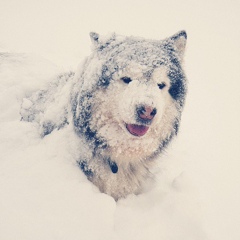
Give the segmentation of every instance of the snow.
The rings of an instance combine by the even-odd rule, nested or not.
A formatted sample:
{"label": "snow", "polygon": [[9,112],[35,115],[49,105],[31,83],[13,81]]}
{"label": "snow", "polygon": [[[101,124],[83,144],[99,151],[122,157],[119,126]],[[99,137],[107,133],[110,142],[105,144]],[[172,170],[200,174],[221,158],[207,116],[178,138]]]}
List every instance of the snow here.
{"label": "snow", "polygon": [[[180,2],[170,1],[100,1],[55,1],[3,1],[1,5],[0,24],[1,35],[0,44],[1,53],[0,58],[0,217],[0,238],[8,240],[15,239],[135,239],[191,240],[195,239],[240,240],[239,220],[240,212],[240,179],[239,175],[240,163],[240,135],[239,124],[240,116],[239,77],[239,46],[240,34],[238,30],[239,20],[239,3],[222,0],[218,2],[201,1],[195,2],[185,0]],[[159,160],[159,168],[155,184],[144,193],[138,196],[131,195],[127,198],[116,202],[110,197],[99,192],[97,188],[88,181],[76,165],[74,159],[78,155],[77,148],[78,141],[70,128],[66,127],[60,131],[56,131],[42,139],[36,126],[32,123],[20,121],[20,107],[23,99],[35,91],[47,85],[56,74],[68,70],[76,69],[83,56],[90,53],[90,41],[88,33],[93,30],[102,34],[114,31],[121,34],[156,39],[162,39],[182,29],[186,29],[188,34],[187,51],[185,58],[185,67],[189,83],[189,91],[186,102],[179,136],[170,147],[163,158]],[[32,104],[25,101],[24,105],[27,109]],[[9,57],[6,63],[6,51]]]}

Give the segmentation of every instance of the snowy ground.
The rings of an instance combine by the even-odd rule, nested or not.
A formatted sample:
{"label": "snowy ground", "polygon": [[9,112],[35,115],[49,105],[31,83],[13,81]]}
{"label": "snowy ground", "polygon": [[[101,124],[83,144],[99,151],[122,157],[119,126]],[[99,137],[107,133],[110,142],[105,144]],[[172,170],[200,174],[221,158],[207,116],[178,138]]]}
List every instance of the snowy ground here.
{"label": "snowy ground", "polygon": [[[91,239],[118,240],[126,239],[153,240],[157,239],[166,240],[239,240],[240,203],[240,132],[239,128],[240,114],[239,74],[240,38],[239,25],[240,21],[239,12],[240,3],[236,1],[129,1],[125,0],[119,1],[31,1],[1,0],[0,15],[0,168],[0,239],[8,240],[69,239]],[[104,34],[114,31],[120,34],[159,39],[169,36],[182,29],[188,30],[188,45],[185,64],[189,82],[189,91],[179,136],[170,147],[166,156],[159,160],[159,167],[156,184],[144,194],[137,196],[131,196],[116,203],[111,197],[101,193],[88,181],[75,164],[76,148],[77,140],[69,127],[41,139],[34,125],[20,121],[19,111],[22,98],[47,84],[57,73],[70,69],[76,70],[77,65],[90,50],[90,43],[88,32],[95,31]],[[6,61],[6,51],[10,59]]]}

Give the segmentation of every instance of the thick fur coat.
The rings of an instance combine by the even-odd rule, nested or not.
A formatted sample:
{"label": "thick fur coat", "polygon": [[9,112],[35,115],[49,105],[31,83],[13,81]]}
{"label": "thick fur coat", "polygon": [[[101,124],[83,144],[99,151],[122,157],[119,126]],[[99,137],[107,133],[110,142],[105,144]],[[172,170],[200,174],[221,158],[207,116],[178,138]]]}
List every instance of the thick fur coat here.
{"label": "thick fur coat", "polygon": [[[38,122],[42,136],[49,134],[55,129],[60,129],[67,124],[72,125],[81,142],[82,151],[77,161],[80,167],[87,177],[91,181],[103,192],[113,196],[116,200],[132,193],[137,194],[141,192],[147,181],[153,177],[151,171],[158,157],[178,131],[181,115],[185,100],[186,90],[186,79],[182,65],[187,36],[185,31],[181,31],[173,36],[163,40],[148,40],[140,38],[120,36],[113,34],[104,38],[95,33],[90,34],[93,44],[92,54],[86,58],[78,72],[61,75],[48,89],[37,92],[30,98],[24,100],[21,112],[23,120]],[[69,99],[62,99],[68,93]]]}

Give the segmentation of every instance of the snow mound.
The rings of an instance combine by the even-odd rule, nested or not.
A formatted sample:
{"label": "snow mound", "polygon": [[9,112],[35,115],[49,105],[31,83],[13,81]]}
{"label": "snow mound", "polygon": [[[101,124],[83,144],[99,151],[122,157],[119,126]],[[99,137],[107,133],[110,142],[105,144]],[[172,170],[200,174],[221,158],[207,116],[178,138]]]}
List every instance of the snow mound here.
{"label": "snow mound", "polygon": [[[35,90],[47,86],[53,101],[58,94],[62,96],[57,104],[65,112],[66,93],[70,90],[66,80],[74,74],[61,75],[61,71],[47,61],[41,60],[33,60],[32,56],[9,54],[1,54],[1,80],[0,147],[0,179],[0,210],[1,214],[0,225],[0,233],[1,239],[91,239],[164,239],[168,240],[205,239],[205,235],[201,223],[201,219],[195,194],[188,190],[188,182],[183,175],[178,158],[178,164],[175,159],[178,154],[178,150],[171,155],[162,159],[159,176],[154,187],[141,195],[137,196],[132,195],[116,203],[113,198],[99,192],[97,188],[88,181],[77,165],[75,161],[79,153],[77,149],[80,143],[73,131],[71,124],[67,124],[60,132],[56,129],[53,133],[42,138],[39,135],[39,129],[31,122],[20,121],[20,108],[33,110],[35,116],[39,117],[44,106],[49,103],[43,99],[38,108],[34,108],[29,97]],[[54,77],[58,83],[59,89],[48,84]],[[37,91],[31,98],[40,98],[42,91]],[[49,122],[55,114],[53,108],[53,114],[46,114]],[[31,118],[31,115],[25,115],[26,119]],[[64,122],[64,119],[59,119],[59,123]],[[42,70],[44,65],[44,75]],[[175,166],[170,168],[171,164]]]}

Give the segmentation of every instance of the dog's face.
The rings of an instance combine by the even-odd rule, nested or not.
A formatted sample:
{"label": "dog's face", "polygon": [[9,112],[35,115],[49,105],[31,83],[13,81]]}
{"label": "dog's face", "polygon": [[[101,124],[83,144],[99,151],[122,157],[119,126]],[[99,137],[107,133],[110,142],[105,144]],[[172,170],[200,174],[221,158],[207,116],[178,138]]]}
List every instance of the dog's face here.
{"label": "dog's face", "polygon": [[92,55],[85,64],[85,72],[82,73],[83,80],[81,84],[82,93],[79,98],[79,117],[74,115],[75,125],[77,129],[82,128],[81,132],[85,134],[87,138],[92,138],[102,139],[106,142],[110,155],[114,157],[114,160],[120,162],[127,158],[130,160],[143,159],[161,150],[174,134],[176,134],[186,91],[185,82],[185,78],[181,66],[182,56],[185,44],[186,36],[184,31],[166,40],[158,42],[132,38],[118,38],[114,35],[106,41],[100,41],[98,34],[90,34],[95,45],[95,49]]}
{"label": "dog's face", "polygon": [[158,149],[161,141],[167,138],[172,134],[174,122],[178,115],[177,106],[173,100],[169,93],[170,85],[170,81],[167,75],[167,71],[166,67],[162,66],[151,71],[151,75],[146,78],[146,73],[150,71],[144,66],[139,65],[135,63],[130,65],[124,70],[114,76],[114,79],[108,87],[96,91],[92,100],[92,111],[91,128],[97,131],[98,136],[106,139],[109,147],[112,151],[111,155],[120,160],[129,157],[133,160],[143,158],[149,155]]}
{"label": "dog's face", "polygon": [[131,64],[126,70],[122,72],[115,84],[119,90],[118,96],[119,96],[117,103],[116,115],[118,115],[119,123],[130,137],[143,137],[153,131],[157,132],[157,127],[160,123],[164,112],[167,105],[171,104],[171,99],[169,96],[168,91],[170,86],[170,82],[167,76],[166,68],[164,67],[155,68],[147,78],[146,74],[150,72],[144,66]]}

